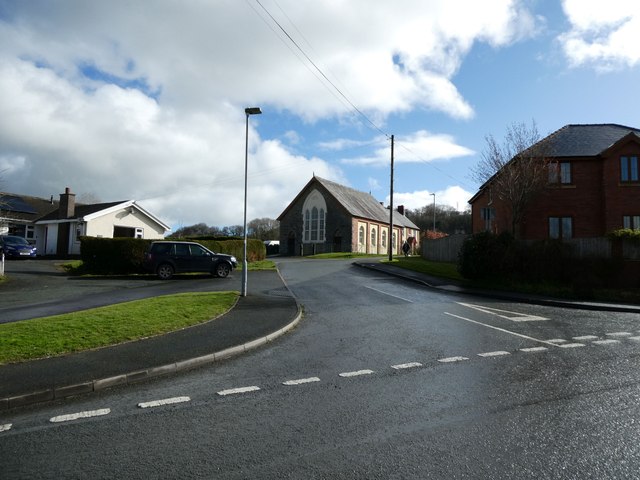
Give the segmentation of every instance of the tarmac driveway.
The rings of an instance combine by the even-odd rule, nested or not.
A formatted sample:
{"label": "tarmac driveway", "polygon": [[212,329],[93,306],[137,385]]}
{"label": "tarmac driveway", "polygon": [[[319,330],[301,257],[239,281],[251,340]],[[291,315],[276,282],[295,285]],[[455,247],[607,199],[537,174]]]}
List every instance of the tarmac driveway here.
{"label": "tarmac driveway", "polygon": [[76,277],[68,277],[60,266],[62,260],[34,259],[26,260],[10,260],[5,262],[5,274],[8,279],[0,284],[0,323],[4,323],[80,310],[138,299],[183,292],[204,291],[239,290],[241,274],[234,272],[226,279],[214,278],[208,275],[193,275],[177,276],[169,281],[161,281],[153,276]]}

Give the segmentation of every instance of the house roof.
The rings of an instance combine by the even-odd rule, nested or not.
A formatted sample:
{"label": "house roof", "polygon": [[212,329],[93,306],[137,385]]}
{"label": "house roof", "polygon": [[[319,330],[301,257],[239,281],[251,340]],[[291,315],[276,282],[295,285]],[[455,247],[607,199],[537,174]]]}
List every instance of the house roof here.
{"label": "house roof", "polygon": [[571,124],[565,126],[548,136],[542,141],[547,142],[548,151],[548,155],[552,157],[581,157],[596,156],[600,154],[624,137],[630,134],[634,134],[640,138],[640,129],[614,124]]}
{"label": "house roof", "polygon": [[74,215],[65,219],[59,219],[58,215],[59,213],[57,209],[43,216],[36,221],[41,222],[46,222],[56,220],[64,220],[82,218],[87,216],[110,208],[122,204],[127,203],[127,201],[120,201],[118,202],[113,202],[93,204],[86,205],[78,204],[75,205],[75,211]]}
{"label": "house roof", "polygon": [[[372,220],[382,223],[389,223],[389,210],[382,205],[371,194],[359,191],[331,181],[315,176],[314,176],[306,186],[302,189],[300,193],[278,218],[282,218],[295,202],[314,184],[319,184],[339,203],[343,206],[347,213],[354,217]],[[415,224],[405,216],[394,210],[393,215],[393,224],[418,230],[420,229]]]}
{"label": "house roof", "polygon": [[42,198],[3,192],[0,192],[0,217],[8,218],[18,220],[24,220],[31,221],[42,216],[52,211],[57,211],[58,207],[58,201],[50,200]]}

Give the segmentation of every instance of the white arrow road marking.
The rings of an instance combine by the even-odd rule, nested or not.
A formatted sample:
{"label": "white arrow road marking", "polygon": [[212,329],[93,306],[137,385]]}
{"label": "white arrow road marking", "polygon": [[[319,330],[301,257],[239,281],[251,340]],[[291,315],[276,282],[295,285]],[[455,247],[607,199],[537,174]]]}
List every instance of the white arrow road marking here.
{"label": "white arrow road marking", "polygon": [[218,395],[223,396],[229,395],[236,394],[251,392],[260,390],[260,388],[256,386],[250,386],[246,387],[243,387],[224,390],[217,392]]}
{"label": "white arrow road marking", "polygon": [[93,417],[107,415],[112,411],[108,408],[106,409],[102,409],[90,411],[86,411],[70,414],[57,416],[50,419],[50,422],[54,423],[70,421],[83,418],[89,418]]}
{"label": "white arrow road marking", "polygon": [[395,365],[392,365],[391,368],[398,370],[402,369],[406,369],[420,367],[422,366],[422,364],[418,362],[412,362],[408,363]]}
{"label": "white arrow road marking", "polygon": [[294,380],[290,380],[283,382],[283,385],[287,385],[288,386],[305,384],[307,383],[320,382],[320,378],[316,377],[308,377],[310,378],[306,378]]}
{"label": "white arrow road marking", "polygon": [[487,324],[464,317],[453,314],[448,312],[444,312],[444,314],[455,318],[476,324],[499,331],[540,343],[557,347],[559,346],[551,342],[539,339],[507,330],[502,328]]}
{"label": "white arrow road marking", "polygon": [[348,372],[344,372],[339,374],[340,377],[352,377],[364,375],[369,375],[374,373],[374,371],[366,369],[364,370],[354,371]]}
{"label": "white arrow road marking", "polygon": [[191,400],[189,396],[183,396],[179,397],[176,397],[159,400],[153,401],[137,403],[139,408],[151,408],[160,406],[173,404],[187,402]]}
{"label": "white arrow road marking", "polygon": [[538,321],[542,321],[549,320],[549,318],[532,315],[525,314],[483,306],[460,302],[456,302],[463,306],[477,310],[482,312],[490,314],[509,320],[516,322]]}
{"label": "white arrow road marking", "polygon": [[12,428],[12,424],[3,424],[5,425],[0,425],[0,432],[2,432],[10,430]]}

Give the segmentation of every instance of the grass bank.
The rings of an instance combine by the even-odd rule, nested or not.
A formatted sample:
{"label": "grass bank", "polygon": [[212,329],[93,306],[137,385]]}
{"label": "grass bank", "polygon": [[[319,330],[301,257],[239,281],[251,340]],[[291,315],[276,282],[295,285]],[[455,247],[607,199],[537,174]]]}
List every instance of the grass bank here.
{"label": "grass bank", "polygon": [[4,364],[60,355],[107,346],[161,334],[198,324],[218,317],[233,307],[238,297],[238,292],[201,292],[156,297],[112,305],[83,311],[4,324],[0,324],[0,364]]}

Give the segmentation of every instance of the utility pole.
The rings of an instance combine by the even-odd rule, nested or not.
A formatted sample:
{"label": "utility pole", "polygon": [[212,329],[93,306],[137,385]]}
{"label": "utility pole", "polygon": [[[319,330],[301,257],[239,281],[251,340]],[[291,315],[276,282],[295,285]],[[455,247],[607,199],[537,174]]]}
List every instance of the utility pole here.
{"label": "utility pole", "polygon": [[391,135],[391,162],[390,185],[390,215],[389,226],[388,249],[388,257],[390,263],[393,258],[392,248],[393,236],[393,202],[394,180],[394,135]]}

